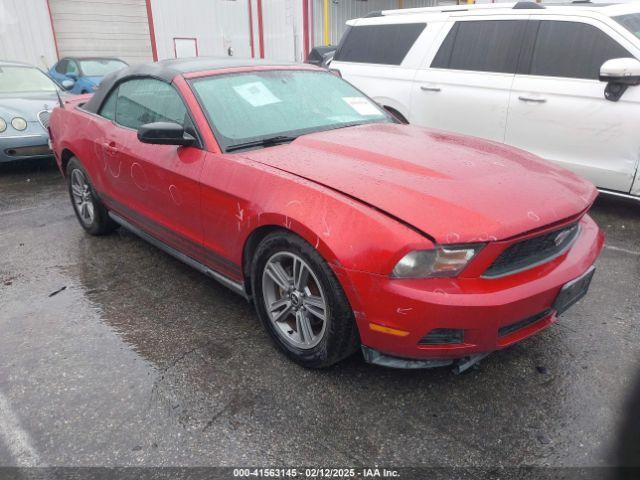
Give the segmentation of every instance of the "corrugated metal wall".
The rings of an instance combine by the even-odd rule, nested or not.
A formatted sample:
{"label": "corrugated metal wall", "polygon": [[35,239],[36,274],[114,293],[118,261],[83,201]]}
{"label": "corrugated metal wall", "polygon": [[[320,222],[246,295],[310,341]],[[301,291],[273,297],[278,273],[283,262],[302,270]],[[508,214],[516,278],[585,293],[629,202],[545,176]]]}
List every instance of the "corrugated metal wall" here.
{"label": "corrugated metal wall", "polygon": [[229,47],[233,49],[233,55],[237,57],[250,57],[248,0],[151,0],[157,48],[159,59],[174,58],[174,38],[196,38],[198,47],[199,56],[227,56]]}
{"label": "corrugated metal wall", "polygon": [[57,61],[56,52],[46,0],[0,0],[0,59],[27,62],[46,69]]}
{"label": "corrugated metal wall", "polygon": [[150,38],[145,0],[81,0],[50,0],[50,4],[60,56],[113,56],[118,57],[132,64],[151,61],[152,57]]}
{"label": "corrugated metal wall", "polygon": [[[360,18],[372,11],[394,9],[398,9],[401,4],[403,8],[411,8],[437,6],[438,0],[404,0],[400,2],[397,0],[329,0],[330,20],[330,44],[337,44],[339,41],[346,27],[345,26],[346,21],[355,18]],[[313,45],[324,45],[323,32],[323,10],[324,0],[312,0],[313,7]]]}
{"label": "corrugated metal wall", "polygon": [[[94,55],[117,56],[131,63],[152,61],[152,53],[145,0],[50,0],[51,8],[60,55]],[[258,0],[150,0],[159,59],[174,58],[174,38],[196,38],[199,55],[225,56],[231,47],[235,57],[251,57],[249,10],[250,1],[253,20],[254,57],[259,58]],[[46,0],[0,0],[0,58],[12,59],[50,65],[57,60]],[[262,0],[263,33],[265,58],[273,60],[300,61],[304,60],[304,35],[303,6],[305,1],[309,4],[311,47],[323,44],[323,0],[268,0]],[[329,0],[331,43],[336,44],[342,35],[347,20],[363,16],[371,11],[397,8],[401,4],[406,8],[435,5],[435,0],[365,0]]]}
{"label": "corrugated metal wall", "polygon": [[265,48],[265,58],[282,61],[303,61],[303,33],[302,10],[302,0],[262,0]]}

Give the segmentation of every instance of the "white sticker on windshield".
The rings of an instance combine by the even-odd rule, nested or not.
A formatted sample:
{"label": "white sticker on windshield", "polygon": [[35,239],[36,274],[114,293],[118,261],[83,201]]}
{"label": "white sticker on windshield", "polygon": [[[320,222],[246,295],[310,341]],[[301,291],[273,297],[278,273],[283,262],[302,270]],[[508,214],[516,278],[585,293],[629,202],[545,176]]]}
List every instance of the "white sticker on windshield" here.
{"label": "white sticker on windshield", "polygon": [[253,107],[257,107],[277,103],[281,101],[261,82],[253,82],[233,87],[233,89],[246,101]]}
{"label": "white sticker on windshield", "polygon": [[380,116],[380,112],[376,106],[370,101],[366,98],[362,97],[343,97],[342,99],[352,108],[359,114],[363,116],[367,116],[374,115]]}

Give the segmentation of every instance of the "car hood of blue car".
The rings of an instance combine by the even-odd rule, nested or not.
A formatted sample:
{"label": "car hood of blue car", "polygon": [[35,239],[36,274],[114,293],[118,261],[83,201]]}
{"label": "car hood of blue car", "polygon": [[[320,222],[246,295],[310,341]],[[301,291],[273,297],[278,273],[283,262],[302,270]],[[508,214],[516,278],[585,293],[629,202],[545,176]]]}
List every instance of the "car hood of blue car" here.
{"label": "car hood of blue car", "polygon": [[98,85],[100,84],[104,77],[102,76],[85,76],[87,77],[82,77],[85,81],[89,81],[88,82],[93,84]]}
{"label": "car hood of blue car", "polygon": [[8,124],[14,117],[21,117],[30,122],[38,122],[38,113],[44,110],[49,111],[60,104],[56,92],[38,92],[36,93],[4,94],[0,94],[0,115]]}

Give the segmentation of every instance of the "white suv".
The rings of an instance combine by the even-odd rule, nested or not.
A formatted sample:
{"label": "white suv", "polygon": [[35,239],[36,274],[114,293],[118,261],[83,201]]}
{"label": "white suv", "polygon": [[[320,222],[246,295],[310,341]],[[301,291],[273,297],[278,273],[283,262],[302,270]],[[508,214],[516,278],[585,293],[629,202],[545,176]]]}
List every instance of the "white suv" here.
{"label": "white suv", "polygon": [[399,117],[414,124],[473,135],[520,147],[584,176],[608,193],[640,199],[640,85],[640,22],[640,4],[600,6],[587,3],[564,6],[548,6],[527,2],[513,4],[437,7],[377,12],[350,22],[330,67]]}

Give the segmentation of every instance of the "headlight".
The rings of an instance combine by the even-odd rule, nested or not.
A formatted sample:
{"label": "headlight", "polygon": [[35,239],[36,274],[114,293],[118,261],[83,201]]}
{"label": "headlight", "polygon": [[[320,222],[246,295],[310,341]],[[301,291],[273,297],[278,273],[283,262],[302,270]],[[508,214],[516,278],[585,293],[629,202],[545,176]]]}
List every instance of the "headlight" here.
{"label": "headlight", "polygon": [[11,120],[11,124],[13,128],[19,131],[24,131],[27,127],[27,122],[24,118],[18,117],[16,117]]}
{"label": "headlight", "polygon": [[0,118],[0,133],[4,132],[6,130],[7,126],[6,121],[4,119]]}
{"label": "headlight", "polygon": [[91,88],[92,91],[96,91],[98,89],[98,85],[93,85]]}
{"label": "headlight", "polygon": [[405,255],[396,265],[392,273],[392,277],[403,278],[454,277],[460,273],[477,253],[481,249],[482,245],[439,247],[432,250],[419,250],[413,251]]}

